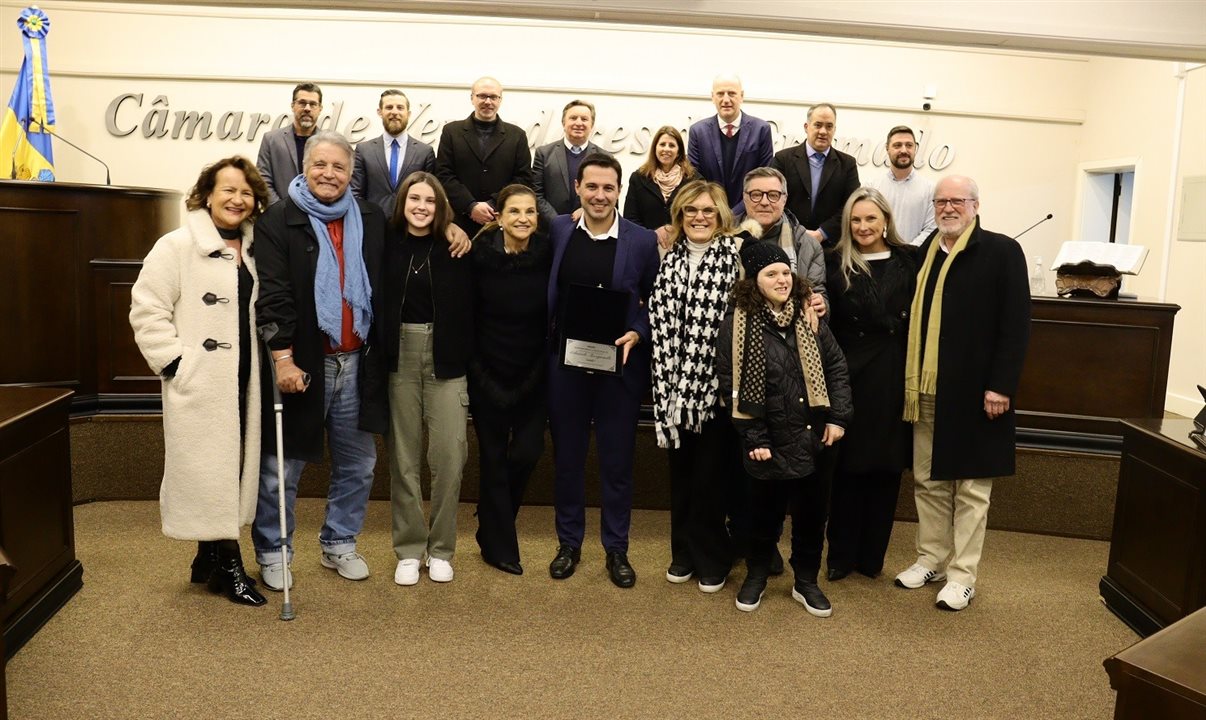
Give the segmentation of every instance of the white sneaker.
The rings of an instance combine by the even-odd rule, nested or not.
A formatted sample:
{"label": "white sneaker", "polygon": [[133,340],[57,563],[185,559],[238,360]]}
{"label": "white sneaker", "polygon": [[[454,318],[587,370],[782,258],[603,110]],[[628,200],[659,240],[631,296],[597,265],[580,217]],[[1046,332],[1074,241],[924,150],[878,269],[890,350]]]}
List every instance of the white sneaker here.
{"label": "white sneaker", "polygon": [[952,611],[959,611],[966,608],[975,595],[975,589],[953,581],[947,583],[937,595],[936,606],[940,608]]}
{"label": "white sneaker", "polygon": [[923,587],[926,583],[942,581],[946,579],[945,573],[929,569],[918,563],[915,563],[897,575],[894,582],[896,586],[908,589],[915,589]]}
{"label": "white sneaker", "polygon": [[454,577],[454,571],[449,561],[436,558],[428,558],[427,565],[430,579],[435,582],[439,582],[444,583],[452,581]]}
{"label": "white sneaker", "polygon": [[323,552],[319,561],[324,567],[335,570],[340,576],[350,580],[363,580],[369,577],[370,572],[364,558],[357,551],[336,555]]}
{"label": "white sneaker", "polygon": [[394,577],[395,583],[402,586],[412,586],[418,583],[420,570],[420,563],[418,559],[406,559],[398,561]]}
{"label": "white sneaker", "polygon": [[272,591],[279,592],[283,591],[286,581],[291,590],[293,586],[293,580],[291,570],[287,572],[285,566],[281,563],[273,563],[275,564],[260,565],[260,570],[261,578],[265,587]]}

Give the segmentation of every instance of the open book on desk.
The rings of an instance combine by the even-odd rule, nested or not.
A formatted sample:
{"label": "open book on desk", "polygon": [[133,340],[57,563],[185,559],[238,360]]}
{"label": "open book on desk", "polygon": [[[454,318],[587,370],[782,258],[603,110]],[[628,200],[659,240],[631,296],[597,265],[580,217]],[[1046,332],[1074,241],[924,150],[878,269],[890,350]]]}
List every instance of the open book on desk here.
{"label": "open book on desk", "polygon": [[1089,263],[1104,269],[1111,267],[1121,274],[1138,275],[1149,251],[1144,246],[1096,242],[1067,241],[1063,243],[1050,269],[1057,270],[1066,265],[1076,265],[1082,263]]}

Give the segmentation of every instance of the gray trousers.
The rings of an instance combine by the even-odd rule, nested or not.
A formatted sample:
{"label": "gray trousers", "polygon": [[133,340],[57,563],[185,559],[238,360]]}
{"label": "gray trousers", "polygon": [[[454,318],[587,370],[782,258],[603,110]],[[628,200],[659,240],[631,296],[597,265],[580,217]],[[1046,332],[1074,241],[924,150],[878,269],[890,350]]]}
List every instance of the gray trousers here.
{"label": "gray trousers", "polygon": [[[392,538],[397,559],[420,559],[424,555],[450,561],[455,551],[457,529],[456,520],[463,471],[467,458],[467,420],[469,399],[466,378],[435,379],[432,349],[433,335],[431,324],[402,324],[398,371],[390,374],[389,383],[391,425],[388,440],[391,482]],[[424,428],[428,437],[427,462],[432,475],[430,522],[424,517],[420,481]]]}

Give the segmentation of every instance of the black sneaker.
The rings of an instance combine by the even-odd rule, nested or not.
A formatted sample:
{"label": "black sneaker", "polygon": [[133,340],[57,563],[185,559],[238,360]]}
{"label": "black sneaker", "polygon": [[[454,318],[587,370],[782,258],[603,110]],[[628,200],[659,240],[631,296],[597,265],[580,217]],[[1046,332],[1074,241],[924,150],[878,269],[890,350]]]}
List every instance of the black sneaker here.
{"label": "black sneaker", "polygon": [[792,597],[803,605],[810,615],[824,618],[832,615],[832,605],[816,583],[804,580],[796,580],[792,592]]}
{"label": "black sneaker", "polygon": [[758,608],[768,582],[767,577],[763,576],[747,576],[738,593],[736,600],[736,608],[745,612],[752,612]]}
{"label": "black sneaker", "polygon": [[680,584],[689,581],[693,576],[693,569],[686,564],[672,563],[668,568],[666,572],[666,580],[671,583]]}

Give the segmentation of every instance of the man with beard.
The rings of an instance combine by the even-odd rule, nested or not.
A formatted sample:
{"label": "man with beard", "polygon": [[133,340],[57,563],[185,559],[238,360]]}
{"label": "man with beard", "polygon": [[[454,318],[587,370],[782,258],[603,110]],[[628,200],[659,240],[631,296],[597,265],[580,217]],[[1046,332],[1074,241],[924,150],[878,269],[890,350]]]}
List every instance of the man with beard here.
{"label": "man with beard", "polygon": [[264,135],[258,154],[257,167],[267,184],[269,192],[269,204],[275,203],[283,196],[290,183],[301,171],[305,142],[315,133],[322,108],[322,91],[318,85],[306,81],[294,87],[291,106],[294,116],[292,126],[275,130]]}
{"label": "man with beard", "polygon": [[410,117],[409,99],[401,90],[388,89],[381,93],[377,113],[381,119],[384,131],[382,135],[360,143],[356,146],[351,188],[356,197],[375,203],[384,209],[387,218],[393,215],[395,191],[402,180],[415,171],[425,171],[434,174],[435,152],[429,145],[418,141],[406,133]]}
{"label": "man with beard", "polygon": [[948,581],[935,599],[939,608],[959,612],[974,598],[993,479],[1015,474],[1015,409],[1012,402],[1018,388],[1029,337],[1031,304],[1025,255],[1013,238],[984,229],[979,221],[979,188],[970,177],[948,176],[937,184],[932,201],[938,231],[930,236],[920,248],[922,262],[908,319],[904,420],[914,423],[913,456],[914,495],[918,513],[917,560],[894,579],[899,588],[916,589],[933,582]]}
{"label": "man with beard", "polygon": [[827,102],[809,107],[806,118],[806,141],[776,153],[770,165],[786,176],[788,197],[787,208],[807,229],[808,233],[826,248],[832,247],[842,235],[841,220],[846,199],[860,186],[857,163],[854,157],[838,150],[832,146],[836,129],[836,108]]}
{"label": "man with beard", "polygon": [[896,228],[900,237],[914,245],[920,245],[937,226],[932,204],[934,186],[930,180],[920,175],[914,168],[917,146],[913,131],[908,126],[895,126],[889,131],[886,143],[887,157],[889,161],[887,171],[873,178],[867,185],[879,191],[887,200],[892,210]]}
{"label": "man with beard", "polygon": [[537,148],[533,161],[532,176],[538,203],[541,222],[546,230],[557,215],[572,214],[576,221],[582,214],[580,201],[574,187],[578,167],[583,159],[591,154],[605,152],[590,139],[593,132],[596,112],[593,104],[575,98],[564,107],[562,117],[564,138]]}

